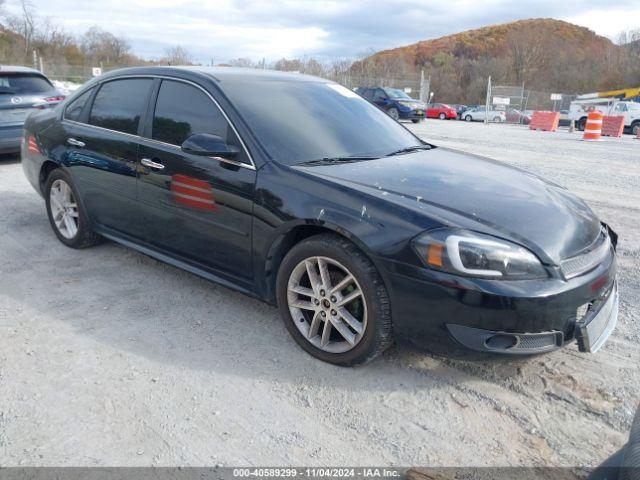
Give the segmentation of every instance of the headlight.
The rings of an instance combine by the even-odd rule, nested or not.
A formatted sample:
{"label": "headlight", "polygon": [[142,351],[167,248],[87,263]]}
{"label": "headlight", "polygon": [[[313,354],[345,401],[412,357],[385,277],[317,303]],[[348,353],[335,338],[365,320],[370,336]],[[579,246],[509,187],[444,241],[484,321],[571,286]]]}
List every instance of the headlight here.
{"label": "headlight", "polygon": [[547,272],[535,255],[525,248],[510,242],[487,235],[461,230],[440,229],[428,232],[417,237],[413,242],[414,248],[423,262],[430,268],[456,274],[478,277],[509,280],[543,278],[548,276]]}

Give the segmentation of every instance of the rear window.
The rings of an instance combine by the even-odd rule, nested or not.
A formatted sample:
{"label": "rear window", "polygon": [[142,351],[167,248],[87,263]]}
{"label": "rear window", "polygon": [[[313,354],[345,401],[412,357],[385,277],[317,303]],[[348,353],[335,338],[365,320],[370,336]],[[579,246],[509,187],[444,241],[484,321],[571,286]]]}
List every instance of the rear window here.
{"label": "rear window", "polygon": [[152,83],[152,79],[124,79],[111,81],[102,85],[94,100],[89,118],[89,124],[116,131],[132,134],[137,134],[140,119],[147,106],[148,96]]}
{"label": "rear window", "polygon": [[22,95],[46,93],[50,91],[54,88],[45,77],[37,74],[11,73],[7,73],[3,74],[0,74],[0,94]]}

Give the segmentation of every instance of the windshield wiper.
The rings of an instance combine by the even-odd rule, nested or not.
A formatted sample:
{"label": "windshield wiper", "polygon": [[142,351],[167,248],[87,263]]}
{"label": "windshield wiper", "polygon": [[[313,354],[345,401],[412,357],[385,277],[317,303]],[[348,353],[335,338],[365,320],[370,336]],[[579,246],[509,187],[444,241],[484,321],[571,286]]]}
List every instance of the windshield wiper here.
{"label": "windshield wiper", "polygon": [[410,153],[415,151],[424,150],[428,150],[432,148],[430,145],[418,145],[416,146],[408,147],[397,150],[385,155],[386,157],[393,156],[406,153]]}
{"label": "windshield wiper", "polygon": [[355,156],[331,157],[326,157],[319,159],[311,160],[299,163],[298,165],[305,165],[309,166],[322,165],[334,164],[345,163],[349,163],[361,161],[378,159],[380,157],[372,156],[365,156],[353,155]]}

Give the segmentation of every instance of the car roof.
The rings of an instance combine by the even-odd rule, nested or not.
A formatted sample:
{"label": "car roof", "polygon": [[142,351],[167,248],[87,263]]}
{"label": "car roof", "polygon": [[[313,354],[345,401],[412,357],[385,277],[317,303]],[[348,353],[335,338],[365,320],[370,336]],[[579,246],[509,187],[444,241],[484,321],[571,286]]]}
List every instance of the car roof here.
{"label": "car roof", "polygon": [[0,73],[33,73],[45,76],[41,72],[35,69],[27,67],[22,66],[2,65],[0,63]]}
{"label": "car roof", "polygon": [[292,72],[286,72],[263,69],[228,67],[182,66],[151,66],[149,67],[133,67],[113,70],[106,73],[99,78],[107,78],[128,75],[175,75],[180,73],[193,74],[197,74],[208,77],[218,82],[233,81],[250,78],[258,80],[275,81],[308,82],[313,82],[334,83],[329,80],[309,75]]}

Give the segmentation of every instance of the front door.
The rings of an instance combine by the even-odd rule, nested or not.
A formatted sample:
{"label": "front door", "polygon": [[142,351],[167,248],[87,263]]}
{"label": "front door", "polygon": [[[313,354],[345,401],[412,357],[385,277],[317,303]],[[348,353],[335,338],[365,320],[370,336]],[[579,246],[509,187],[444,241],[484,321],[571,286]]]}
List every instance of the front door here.
{"label": "front door", "polygon": [[[250,161],[248,153],[242,146],[235,132],[218,106],[203,90],[189,83],[164,79],[159,85],[157,97],[145,139],[141,140],[139,154],[141,161],[139,182],[140,226],[144,231],[144,239],[173,256],[234,280],[251,281],[251,232],[253,197],[256,172]],[[232,161],[212,157],[189,154],[182,151],[180,146],[190,135],[208,133],[218,135],[240,149],[238,156]]]}

